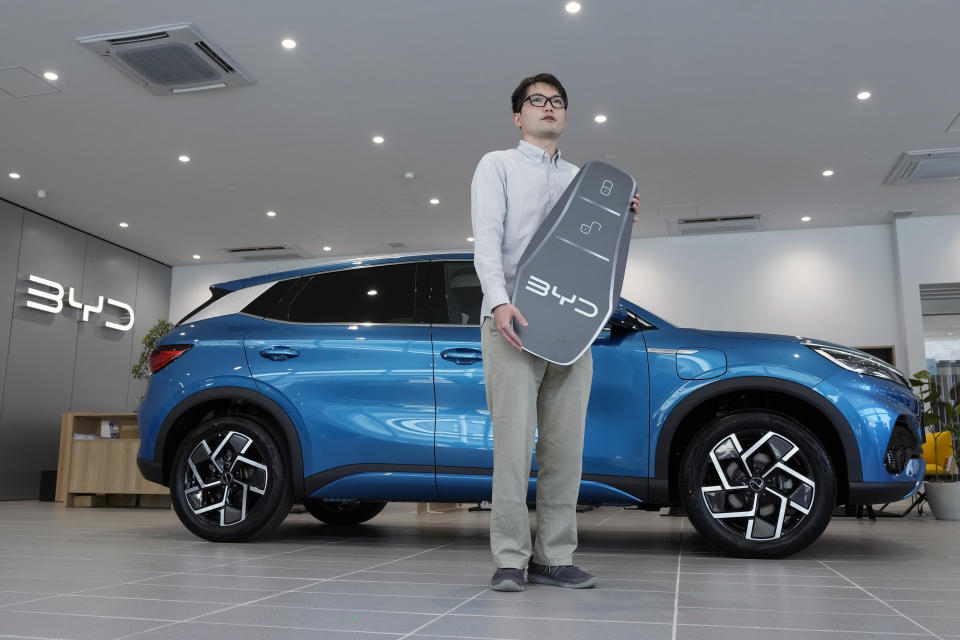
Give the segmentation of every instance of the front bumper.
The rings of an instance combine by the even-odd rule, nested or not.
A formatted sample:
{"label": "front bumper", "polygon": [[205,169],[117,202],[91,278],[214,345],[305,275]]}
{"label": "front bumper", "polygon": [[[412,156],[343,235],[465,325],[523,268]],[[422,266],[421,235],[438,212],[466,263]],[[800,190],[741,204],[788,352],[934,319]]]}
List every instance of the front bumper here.
{"label": "front bumper", "polygon": [[137,465],[142,476],[148,481],[167,486],[163,481],[162,468],[161,463],[153,461],[152,459],[146,459],[139,457],[137,459]]}

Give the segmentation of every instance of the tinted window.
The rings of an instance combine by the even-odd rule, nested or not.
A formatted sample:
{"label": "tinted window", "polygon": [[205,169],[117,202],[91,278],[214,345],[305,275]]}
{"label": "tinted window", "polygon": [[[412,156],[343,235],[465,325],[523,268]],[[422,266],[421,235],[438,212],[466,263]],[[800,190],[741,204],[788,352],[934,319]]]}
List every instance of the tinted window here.
{"label": "tinted window", "polygon": [[416,264],[397,264],[374,267],[362,267],[310,276],[290,304],[286,319],[292,322],[313,323],[415,323],[415,296]]}
{"label": "tinted window", "polygon": [[242,310],[243,313],[263,317],[277,318],[277,307],[282,307],[282,314],[286,316],[286,305],[282,305],[283,301],[289,301],[300,283],[301,278],[293,278],[279,281],[259,296]]}
{"label": "tinted window", "polygon": [[480,283],[472,262],[450,262],[444,263],[444,277],[446,298],[447,316],[446,322],[450,324],[470,324],[479,325],[482,299],[482,291]]}

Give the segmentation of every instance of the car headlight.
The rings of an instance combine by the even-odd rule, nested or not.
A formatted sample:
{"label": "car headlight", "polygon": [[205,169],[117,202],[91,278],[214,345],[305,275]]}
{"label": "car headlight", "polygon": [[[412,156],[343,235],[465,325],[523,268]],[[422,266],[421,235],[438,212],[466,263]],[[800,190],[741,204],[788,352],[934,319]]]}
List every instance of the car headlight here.
{"label": "car headlight", "polygon": [[880,359],[865,353],[854,350],[809,343],[806,346],[830,361],[847,370],[888,380],[909,388],[911,388],[906,378],[899,370]]}

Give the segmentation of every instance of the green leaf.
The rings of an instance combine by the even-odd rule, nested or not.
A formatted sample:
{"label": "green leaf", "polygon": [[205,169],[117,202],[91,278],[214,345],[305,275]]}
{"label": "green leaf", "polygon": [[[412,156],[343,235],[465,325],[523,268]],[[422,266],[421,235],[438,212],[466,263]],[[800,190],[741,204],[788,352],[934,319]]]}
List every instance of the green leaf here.
{"label": "green leaf", "polygon": [[921,370],[912,375],[913,377],[918,379],[927,380],[932,377],[928,370]]}

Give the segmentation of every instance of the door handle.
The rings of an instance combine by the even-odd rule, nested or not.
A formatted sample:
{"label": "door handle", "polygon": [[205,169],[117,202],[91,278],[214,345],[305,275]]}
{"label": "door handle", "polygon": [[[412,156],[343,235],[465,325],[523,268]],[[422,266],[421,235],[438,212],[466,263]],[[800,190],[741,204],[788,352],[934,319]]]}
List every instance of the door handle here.
{"label": "door handle", "polygon": [[274,346],[260,350],[259,354],[263,357],[273,361],[281,361],[299,356],[300,352],[293,348],[281,346]]}
{"label": "door handle", "polygon": [[482,352],[476,349],[462,348],[455,348],[442,351],[440,355],[444,359],[459,365],[468,365],[473,364],[482,360]]}

